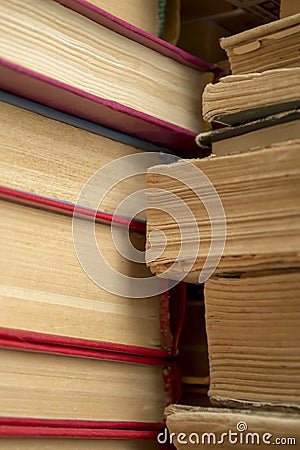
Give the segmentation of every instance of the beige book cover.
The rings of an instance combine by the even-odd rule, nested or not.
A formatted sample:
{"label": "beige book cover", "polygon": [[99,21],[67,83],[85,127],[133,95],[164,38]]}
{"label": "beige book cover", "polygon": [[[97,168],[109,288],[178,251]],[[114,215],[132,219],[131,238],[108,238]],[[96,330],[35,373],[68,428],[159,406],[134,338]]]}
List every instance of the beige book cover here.
{"label": "beige book cover", "polygon": [[[192,450],[196,448],[200,448],[206,450],[213,448],[221,448],[225,450],[239,449],[246,448],[250,450],[273,448],[269,445],[286,447],[296,449],[300,449],[299,414],[293,414],[281,413],[270,411],[261,411],[215,408],[194,407],[178,405],[170,405],[165,411],[167,425],[170,435],[165,439],[173,442],[177,450]],[[163,440],[163,433],[160,440]]]}
{"label": "beige book cover", "polygon": [[273,69],[280,68],[298,67],[300,63],[299,47],[300,39],[300,13],[284,18],[253,28],[232,36],[221,38],[220,45],[226,52],[230,62],[232,74],[238,74],[254,72],[260,72]]}

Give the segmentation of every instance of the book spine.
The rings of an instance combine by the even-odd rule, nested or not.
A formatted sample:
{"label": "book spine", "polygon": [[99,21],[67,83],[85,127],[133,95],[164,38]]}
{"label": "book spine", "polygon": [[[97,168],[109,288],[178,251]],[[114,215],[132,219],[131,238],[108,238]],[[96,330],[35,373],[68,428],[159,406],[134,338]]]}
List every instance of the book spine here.
{"label": "book spine", "polygon": [[47,345],[55,345],[72,348],[83,348],[92,350],[126,354],[131,355],[138,355],[143,357],[156,358],[165,358],[171,355],[171,351],[170,347],[165,349],[155,349],[130,345],[115,343],[97,341],[54,335],[50,335],[41,333],[1,327],[0,330],[0,339],[8,339],[13,341],[31,344],[39,343]]}
{"label": "book spine", "polygon": [[113,220],[114,224],[140,234],[145,234],[146,229],[146,225],[144,221],[129,218],[122,216],[114,216],[114,214],[89,208],[82,206],[78,206],[72,203],[51,198],[32,193],[5,187],[6,186],[0,186],[0,199],[5,200],[23,205],[32,207],[68,216],[72,216],[76,213],[76,217],[85,220],[91,220],[101,224],[111,225]]}
{"label": "book spine", "polygon": [[[159,424],[158,425],[156,430],[138,429],[128,429],[116,428],[123,424],[116,422],[110,422],[108,428],[92,428],[76,427],[68,426],[67,422],[64,426],[53,426],[50,424],[36,425],[33,420],[27,425],[20,424],[19,419],[4,418],[0,418],[0,438],[16,438],[20,437],[27,438],[52,438],[87,439],[120,439],[125,440],[130,439],[150,441],[157,441],[157,436],[163,429],[165,425]],[[175,448],[167,443],[159,446],[162,450],[171,450]]]}
{"label": "book spine", "polygon": [[[10,435],[15,435],[18,428],[23,434],[27,430],[32,433],[36,430],[37,435],[42,436],[78,437],[82,437],[115,438],[119,437],[138,438],[139,433],[143,432],[147,432],[144,438],[148,435],[152,438],[156,436],[156,432],[162,429],[165,423],[160,422],[140,422],[102,421],[59,419],[43,419],[0,417],[0,436],[8,435],[6,433],[10,432]],[[38,434],[40,431],[45,434]],[[67,431],[68,435],[65,434]]]}

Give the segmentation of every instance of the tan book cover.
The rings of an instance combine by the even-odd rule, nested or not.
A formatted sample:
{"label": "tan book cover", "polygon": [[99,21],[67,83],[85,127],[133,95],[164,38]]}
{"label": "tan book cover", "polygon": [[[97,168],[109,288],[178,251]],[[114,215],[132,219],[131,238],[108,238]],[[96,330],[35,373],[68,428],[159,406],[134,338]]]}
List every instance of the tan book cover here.
{"label": "tan book cover", "polygon": [[[287,446],[291,446],[291,448],[299,449],[300,442],[299,423],[300,418],[299,414],[295,414],[279,413],[271,411],[261,411],[215,408],[208,408],[177,405],[170,405],[165,411],[167,425],[170,435],[165,439],[169,442],[173,442],[177,450],[192,450],[196,448],[207,450],[215,447],[230,450],[233,448],[254,450],[259,448],[268,449],[270,445]],[[161,441],[165,434],[161,434]]]}
{"label": "tan book cover", "polygon": [[232,36],[221,38],[220,43],[221,47],[225,50],[229,59],[232,74],[240,74],[254,72],[260,72],[273,69],[280,68],[298,67],[300,63],[299,49],[300,37],[300,13],[287,17],[253,28]]}

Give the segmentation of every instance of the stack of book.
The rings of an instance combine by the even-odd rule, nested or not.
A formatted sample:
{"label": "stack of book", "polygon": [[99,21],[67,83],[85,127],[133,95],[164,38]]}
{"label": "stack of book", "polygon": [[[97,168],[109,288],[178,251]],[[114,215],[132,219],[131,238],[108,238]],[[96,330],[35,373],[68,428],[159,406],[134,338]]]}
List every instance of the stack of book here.
{"label": "stack of book", "polygon": [[[219,69],[180,50],[155,36],[157,3],[145,1],[128,1],[125,8],[118,2],[70,0],[29,0],[0,0],[0,97],[1,171],[1,293],[0,346],[1,358],[0,381],[1,410],[0,415],[0,447],[27,449],[42,448],[91,448],[153,449],[158,447],[156,436],[163,426],[163,407],[178,399],[179,381],[177,369],[169,357],[176,353],[184,301],[184,288],[166,289],[154,295],[131,296],[133,280],[152,276],[143,262],[130,260],[116,248],[109,224],[113,221],[124,234],[125,250],[134,246],[140,253],[144,250],[145,221],[129,216],[113,215],[123,200],[144,187],[144,177],[137,160],[129,170],[142,176],[128,177],[128,163],[114,165],[114,161],[145,152],[156,152],[158,162],[165,150],[192,155],[197,149],[194,136],[206,126],[199,123],[202,91],[207,82],[220,74]],[[81,267],[80,258],[74,247],[74,223],[80,221],[81,237],[87,235],[92,220],[94,241],[111,270],[121,275],[123,283],[110,279],[98,268],[100,283]],[[83,189],[95,174],[100,174],[89,195],[81,196]],[[99,263],[91,257],[91,246],[85,252],[92,270]],[[70,219],[76,211],[75,222]]]}
{"label": "stack of book", "polygon": [[[299,55],[300,33],[300,14],[296,14],[221,40],[221,46],[226,49],[233,74],[222,78],[218,83],[208,85],[203,92],[203,114],[205,119],[213,123],[221,123],[224,128],[197,137],[197,141],[215,153],[208,158],[187,160],[168,166],[157,166],[149,169],[147,177],[148,193],[148,264],[153,273],[177,279],[183,276],[190,282],[205,281],[204,292],[210,375],[209,397],[212,404],[221,407],[217,409],[170,407],[167,411],[167,423],[177,448],[193,448],[194,443],[187,439],[196,430],[207,445],[207,433],[219,443],[233,444],[252,439],[253,449],[257,445],[299,441],[300,393],[300,302],[300,210],[299,206],[300,186],[299,156],[300,148],[299,124],[300,60]],[[180,197],[176,209],[172,208],[174,196]],[[269,433],[269,437],[263,441],[263,433]],[[162,204],[168,213],[161,213]],[[187,434],[184,440],[180,432]]]}

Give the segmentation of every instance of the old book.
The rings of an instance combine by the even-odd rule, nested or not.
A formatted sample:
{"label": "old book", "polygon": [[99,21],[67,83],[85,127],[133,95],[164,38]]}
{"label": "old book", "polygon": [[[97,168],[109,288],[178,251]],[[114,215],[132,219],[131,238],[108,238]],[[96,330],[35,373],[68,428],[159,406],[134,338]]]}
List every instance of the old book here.
{"label": "old book", "polygon": [[[98,271],[99,279],[94,275],[88,276],[81,266],[74,247],[71,218],[42,209],[33,201],[35,208],[19,205],[17,193],[10,189],[10,201],[1,201],[1,274],[0,301],[1,305],[0,336],[31,342],[42,342],[115,351],[161,357],[176,352],[180,322],[180,311],[184,302],[184,294],[178,286],[173,292],[177,318],[170,328],[170,319],[169,298],[172,294],[162,290],[160,295],[148,297],[144,292],[138,299],[132,290],[133,281],[125,285],[123,296],[119,293],[103,284],[101,265]],[[110,226],[100,223],[95,225],[96,241],[105,260],[115,272],[128,277],[147,278],[151,275],[144,263],[134,262],[119,253],[112,236]],[[138,250],[143,251],[145,236],[132,231],[129,238]],[[89,220],[82,220],[82,233],[88,235]],[[126,243],[127,231],[123,230],[124,235]],[[49,204],[40,206],[47,209]]]}
{"label": "old book", "polygon": [[[72,219],[60,215],[72,216],[79,209],[85,218],[95,218],[101,247],[105,241],[110,258],[119,269],[137,276],[147,273],[143,264],[129,262],[118,254],[111,238],[110,226],[115,209],[125,197],[144,187],[144,175],[134,176],[123,182],[122,170],[117,172],[119,183],[111,189],[110,172],[105,174],[95,188],[97,200],[101,198],[100,192],[108,191],[96,212],[93,208],[94,197],[85,196],[85,202],[78,207],[76,203],[81,190],[90,177],[106,164],[113,163],[116,159],[148,150],[159,158],[161,148],[140,140],[3,92],[1,92],[0,115],[1,152],[3,156],[0,172],[3,185],[0,190],[0,197],[13,203],[2,202],[1,207],[10,209],[11,215],[2,216],[2,237],[3,271],[1,275],[1,303],[4,309],[0,325],[2,335],[13,335],[25,340],[61,343],[65,344],[162,356],[174,352],[181,319],[177,312],[183,309],[184,293],[179,290],[177,295],[174,290],[149,299],[122,298],[99,287],[85,274],[77,259],[72,239]],[[129,217],[116,216],[120,226],[129,226],[135,241],[142,251],[144,247],[145,221],[133,220]],[[169,307],[170,294],[176,304],[175,321]],[[17,203],[40,209],[17,206]],[[11,257],[12,263],[9,270],[7,263]],[[53,278],[53,284],[47,282],[49,276]],[[22,243],[23,239],[29,244],[24,247]],[[12,304],[19,313],[13,313]],[[14,256],[23,253],[22,259]],[[74,273],[78,282],[73,282]],[[173,320],[171,328],[169,317]],[[85,320],[78,320],[78,315]]]}
{"label": "old book", "polygon": [[184,152],[197,150],[194,140],[195,134],[203,129],[204,125],[201,119],[201,97],[204,86],[221,72],[216,66],[205,62],[149,34],[139,32],[123,23],[115,22],[100,9],[78,0],[43,1],[31,0],[25,7],[21,0],[1,1],[0,21],[3,32],[0,45],[0,87],[6,90],[54,108],[152,142]]}
{"label": "old book", "polygon": [[232,36],[221,38],[220,43],[221,47],[225,50],[229,59],[232,74],[242,74],[256,72],[261,72],[273,69],[282,68],[299,67],[300,63],[299,49],[300,39],[300,13],[295,15],[280,19],[257,27]]}
{"label": "old book", "polygon": [[[89,179],[102,168],[120,158],[146,151],[151,152],[157,152],[158,160],[160,152],[168,150],[150,143],[59,111],[0,90],[0,127],[2,163],[0,170],[2,186],[28,192],[60,201],[76,204],[81,191]],[[125,181],[121,170],[119,183],[113,187],[107,174],[102,183],[97,186],[100,201],[102,195],[107,191],[97,208],[103,212],[112,213],[124,198],[141,188],[145,184],[143,175],[133,176]],[[93,208],[95,202],[86,195],[85,202],[81,206]]]}
{"label": "old book", "polygon": [[174,399],[178,398],[177,387],[178,383],[175,367],[162,359],[146,358],[121,354],[42,344],[30,344],[7,339],[1,339],[1,368],[0,372],[1,386],[1,423],[9,425],[96,429],[158,430],[163,422],[164,407]]}
{"label": "old book", "polygon": [[299,207],[300,180],[299,161],[300,140],[295,140],[274,144],[269,147],[260,148],[239,154],[181,161],[171,165],[156,166],[149,169],[147,177],[147,187],[160,189],[147,192],[147,232],[148,264],[152,272],[165,277],[178,279],[184,277],[193,282],[203,280],[214,272],[219,274],[243,272],[254,268],[279,267],[299,267],[300,260]]}
{"label": "old book", "polygon": [[234,153],[240,153],[256,147],[268,146],[276,142],[280,142],[289,140],[300,139],[300,110],[297,109],[272,115],[259,119],[251,121],[238,125],[225,127],[199,134],[196,138],[197,143],[202,147],[208,148],[214,155],[221,156]]}
{"label": "old book", "polygon": [[231,409],[194,407],[179,405],[170,405],[165,412],[167,421],[167,425],[170,435],[163,434],[159,435],[161,442],[166,441],[172,441],[177,449],[180,450],[198,448],[209,449],[215,446],[229,450],[234,447],[239,448],[247,448],[251,450],[259,448],[267,449],[271,445],[293,446],[293,448],[298,448],[300,439],[299,426],[299,414],[292,414],[258,410],[259,411]]}
{"label": "old book", "polygon": [[[245,122],[292,109],[299,108],[300,100],[299,96],[300,86],[300,67],[268,70],[260,73],[253,73],[238,75],[229,75],[221,78],[219,82],[214,84],[210,83],[205,87],[203,94],[203,115],[204,119],[210,122],[219,122],[230,125]],[[276,96],[274,96],[274,86],[276,86]]]}
{"label": "old book", "polygon": [[208,348],[210,368],[209,398],[217,404],[242,406],[246,404],[259,407],[283,408],[300,410],[300,330],[299,326],[300,312],[300,271],[294,270],[249,273],[237,278],[217,278],[208,280],[205,284],[206,327],[208,339]]}
{"label": "old book", "polygon": [[148,0],[145,2],[142,0],[126,0],[126,2],[121,2],[114,0],[89,0],[90,5],[97,7],[114,16],[120,20],[125,21],[138,28],[156,36],[159,36],[160,32],[160,26],[158,2],[157,0]]}

